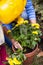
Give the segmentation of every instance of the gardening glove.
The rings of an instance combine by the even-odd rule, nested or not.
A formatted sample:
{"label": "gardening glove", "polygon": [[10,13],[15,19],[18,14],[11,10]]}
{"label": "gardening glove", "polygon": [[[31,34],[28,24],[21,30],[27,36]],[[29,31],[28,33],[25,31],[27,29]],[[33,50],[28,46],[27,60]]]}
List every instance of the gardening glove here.
{"label": "gardening glove", "polygon": [[13,51],[15,51],[14,48],[18,49],[23,50],[22,46],[19,44],[21,43],[19,43],[13,39],[12,40],[12,47]]}

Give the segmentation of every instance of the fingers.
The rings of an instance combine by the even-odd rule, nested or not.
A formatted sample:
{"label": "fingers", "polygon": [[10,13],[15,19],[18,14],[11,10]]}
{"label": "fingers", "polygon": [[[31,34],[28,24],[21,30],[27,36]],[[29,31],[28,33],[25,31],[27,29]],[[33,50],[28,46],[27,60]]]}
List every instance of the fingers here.
{"label": "fingers", "polygon": [[23,50],[22,46],[20,45],[21,44],[16,41],[14,44],[14,45],[16,49],[20,49]]}
{"label": "fingers", "polygon": [[16,51],[13,45],[12,44],[12,48],[13,52],[17,52]]}
{"label": "fingers", "polygon": [[22,46],[20,45],[21,44],[16,41],[15,44],[15,48],[23,50]]}
{"label": "fingers", "polygon": [[12,38],[12,43],[15,48],[18,49],[23,50],[22,46],[19,44],[21,43],[19,43],[13,39]]}

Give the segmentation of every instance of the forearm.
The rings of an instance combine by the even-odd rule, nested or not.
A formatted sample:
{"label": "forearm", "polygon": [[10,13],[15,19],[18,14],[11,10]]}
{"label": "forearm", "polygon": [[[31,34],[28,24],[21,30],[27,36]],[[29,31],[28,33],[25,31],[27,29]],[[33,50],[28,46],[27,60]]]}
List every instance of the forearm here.
{"label": "forearm", "polygon": [[23,49],[19,43],[15,40],[14,39],[11,32],[9,33],[8,34],[8,29],[5,27],[3,27],[4,32],[7,37],[9,38],[12,43],[12,49],[15,53],[15,48],[18,49],[24,50]]}
{"label": "forearm", "polygon": [[27,0],[27,2],[26,9],[28,17],[31,23],[36,23],[36,17],[34,8],[32,4],[31,0]]}
{"label": "forearm", "polygon": [[13,37],[10,31],[8,34],[8,32],[9,30],[5,27],[3,27],[4,34],[10,39],[13,39]]}

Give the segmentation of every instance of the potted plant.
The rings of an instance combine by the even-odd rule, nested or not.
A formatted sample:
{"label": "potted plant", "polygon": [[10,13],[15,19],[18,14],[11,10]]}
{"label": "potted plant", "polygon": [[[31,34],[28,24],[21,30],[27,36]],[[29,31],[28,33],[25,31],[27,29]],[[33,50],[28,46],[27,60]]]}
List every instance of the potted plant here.
{"label": "potted plant", "polygon": [[[32,24],[27,21],[28,20],[23,20],[23,18],[20,22],[20,20],[17,21],[17,25],[16,23],[15,25],[10,32],[7,33],[10,34],[11,33],[14,39],[19,42],[23,49],[24,50],[17,49],[16,48],[16,53],[15,53],[9,57],[11,58],[12,56],[12,60],[14,58],[16,58],[16,60],[19,60],[22,65],[22,61],[23,63],[23,65],[27,65],[25,64],[29,65],[30,62],[31,64],[32,59],[33,59],[35,54],[37,53],[38,49],[38,45],[37,45],[40,40],[40,37],[42,34],[39,28],[40,28],[40,25],[38,23]],[[14,52],[15,49],[13,48],[12,48]],[[25,56],[26,56],[26,57],[25,58]],[[8,61],[9,61],[9,60],[8,59]],[[25,60],[25,61],[24,62],[24,60]],[[13,61],[12,62],[13,64]],[[17,63],[17,62],[16,61],[16,63]]]}

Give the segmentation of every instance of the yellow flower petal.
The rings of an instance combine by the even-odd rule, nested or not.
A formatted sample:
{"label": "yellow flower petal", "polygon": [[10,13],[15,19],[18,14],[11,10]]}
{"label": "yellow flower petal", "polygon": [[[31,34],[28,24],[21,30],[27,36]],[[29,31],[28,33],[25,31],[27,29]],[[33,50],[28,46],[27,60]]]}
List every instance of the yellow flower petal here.
{"label": "yellow flower petal", "polygon": [[38,29],[41,27],[39,26],[34,27]]}
{"label": "yellow flower petal", "polygon": [[14,65],[15,64],[21,64],[21,61],[18,61],[15,57],[13,60]]}
{"label": "yellow flower petal", "polygon": [[38,34],[38,32],[37,31],[33,31],[32,34]]}
{"label": "yellow flower petal", "polygon": [[28,20],[25,20],[24,23],[28,23]]}
{"label": "yellow flower petal", "polygon": [[31,24],[32,26],[38,29],[40,28],[40,25],[37,23],[33,24]]}
{"label": "yellow flower petal", "polygon": [[8,62],[10,65],[14,65],[13,62],[14,61],[10,58],[8,58]]}
{"label": "yellow flower petal", "polygon": [[11,31],[12,30],[8,30],[7,33],[10,33]]}
{"label": "yellow flower petal", "polygon": [[24,22],[24,18],[22,18],[20,17],[17,22],[18,24],[22,24]]}

